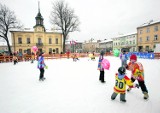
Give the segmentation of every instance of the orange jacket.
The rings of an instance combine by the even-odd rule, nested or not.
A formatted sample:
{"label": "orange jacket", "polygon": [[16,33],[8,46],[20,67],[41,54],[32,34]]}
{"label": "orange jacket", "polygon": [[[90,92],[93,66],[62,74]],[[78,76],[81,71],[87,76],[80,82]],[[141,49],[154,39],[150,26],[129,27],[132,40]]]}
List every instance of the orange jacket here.
{"label": "orange jacket", "polygon": [[127,70],[130,70],[132,74],[131,76],[135,79],[142,81],[144,81],[144,72],[143,65],[139,62],[134,62],[136,63],[129,62],[127,66]]}

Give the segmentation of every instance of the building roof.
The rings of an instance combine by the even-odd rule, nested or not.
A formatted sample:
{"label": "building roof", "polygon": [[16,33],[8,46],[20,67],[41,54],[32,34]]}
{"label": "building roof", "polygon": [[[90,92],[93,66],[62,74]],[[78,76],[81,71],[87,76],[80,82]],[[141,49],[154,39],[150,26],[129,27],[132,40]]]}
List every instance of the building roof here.
{"label": "building roof", "polygon": [[145,27],[148,26],[153,25],[159,23],[160,23],[160,20],[151,20],[148,22],[144,23],[138,27],[137,28]]}
{"label": "building roof", "polygon": [[113,39],[117,39],[128,36],[134,35],[138,34],[134,32],[135,33],[130,33],[122,35],[112,38]]}
{"label": "building roof", "polygon": [[[12,32],[32,32],[33,33],[34,32],[34,28],[26,28],[22,29],[16,29],[9,31]],[[46,29],[45,33],[56,33],[61,34],[62,32],[61,31],[57,31]]]}
{"label": "building roof", "polygon": [[114,40],[109,39],[107,40],[105,40],[98,43],[105,43],[113,41]]}

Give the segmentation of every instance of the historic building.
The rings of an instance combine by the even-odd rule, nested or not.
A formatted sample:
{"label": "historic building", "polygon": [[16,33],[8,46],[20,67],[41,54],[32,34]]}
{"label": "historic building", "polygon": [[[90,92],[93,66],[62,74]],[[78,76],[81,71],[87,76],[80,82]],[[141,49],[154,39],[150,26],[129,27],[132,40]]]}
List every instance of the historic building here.
{"label": "historic building", "polygon": [[154,51],[154,47],[155,49],[156,44],[160,44],[160,21],[154,21],[152,20],[148,22],[143,24],[144,25],[142,25],[138,27],[137,28],[137,35],[138,33],[137,38],[138,45],[137,45],[138,47],[138,51],[143,51],[141,52],[150,51]]}
{"label": "historic building", "polygon": [[38,13],[36,17],[35,16],[36,21],[36,25],[32,28],[34,29],[27,29],[16,31],[11,31],[11,35],[13,51],[18,52],[26,53],[30,54],[32,51],[32,49],[30,49],[34,46],[37,46],[40,52],[41,51],[42,51],[46,53],[52,52],[57,53],[59,53],[63,51],[63,48],[62,43],[63,45],[62,33],[51,31],[47,31],[44,26],[43,21],[44,20],[40,12],[40,10],[38,7]]}

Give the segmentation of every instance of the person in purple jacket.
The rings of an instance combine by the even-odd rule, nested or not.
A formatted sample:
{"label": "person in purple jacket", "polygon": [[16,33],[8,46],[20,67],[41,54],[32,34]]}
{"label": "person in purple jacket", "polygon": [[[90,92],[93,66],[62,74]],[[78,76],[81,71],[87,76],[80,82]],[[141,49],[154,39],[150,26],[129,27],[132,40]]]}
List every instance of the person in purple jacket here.
{"label": "person in purple jacket", "polygon": [[104,78],[104,68],[102,67],[102,63],[101,65],[104,55],[104,51],[102,50],[100,53],[98,64],[98,70],[100,71],[100,75],[99,80],[103,83],[105,83]]}
{"label": "person in purple jacket", "polygon": [[39,81],[44,81],[45,80],[44,75],[45,70],[43,69],[46,67],[46,63],[45,65],[43,54],[45,53],[41,52],[43,53],[40,53],[38,59],[38,63],[37,67],[40,71]]}

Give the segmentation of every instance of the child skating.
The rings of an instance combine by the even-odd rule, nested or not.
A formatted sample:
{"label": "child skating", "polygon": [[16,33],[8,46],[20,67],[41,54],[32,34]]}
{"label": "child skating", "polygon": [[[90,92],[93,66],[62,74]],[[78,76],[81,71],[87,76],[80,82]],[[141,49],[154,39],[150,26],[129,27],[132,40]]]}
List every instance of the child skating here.
{"label": "child skating", "polygon": [[125,50],[124,50],[121,55],[120,57],[121,61],[121,66],[126,67],[128,58]]}
{"label": "child skating", "polygon": [[127,85],[131,88],[135,88],[135,87],[139,88],[138,84],[136,84],[134,85],[131,81],[126,75],[126,73],[125,75],[126,69],[124,67],[120,67],[118,70],[118,73],[116,73],[115,78],[115,82],[114,91],[112,95],[111,96],[112,101],[113,100],[118,96],[116,95],[120,94],[120,101],[122,102],[126,102],[126,96],[125,98],[126,94],[125,91],[126,93],[126,85]]}
{"label": "child skating", "polygon": [[16,53],[13,54],[13,61],[15,66],[16,64],[17,62],[18,64],[18,59],[16,55]]}
{"label": "child skating", "polygon": [[[134,54],[130,56],[130,61],[126,67],[126,69],[127,69],[131,71],[131,80],[133,83],[136,79],[138,82],[142,92],[144,95],[144,99],[148,99],[149,97],[147,88],[145,84],[144,77],[144,72],[143,65],[139,62],[137,62],[137,56]],[[131,89],[129,88],[127,89],[128,93]]]}
{"label": "child skating", "polygon": [[98,65],[98,69],[100,72],[99,80],[103,83],[105,83],[104,78],[104,73],[105,75],[104,70],[104,68],[102,66],[102,61],[104,58],[104,51],[101,51],[99,58]]}
{"label": "child skating", "polygon": [[47,67],[44,61],[43,53],[40,53],[38,59],[38,66],[37,66],[40,71],[39,81],[44,81],[45,80],[44,76],[44,72],[45,72],[44,68]]}

